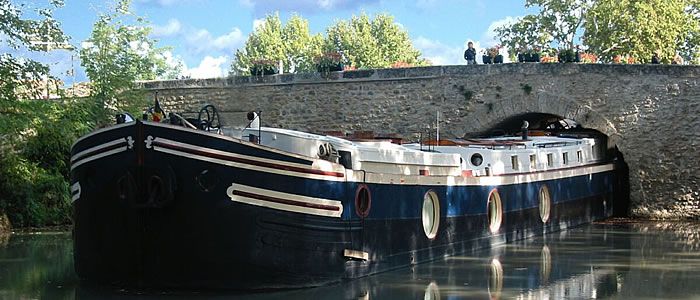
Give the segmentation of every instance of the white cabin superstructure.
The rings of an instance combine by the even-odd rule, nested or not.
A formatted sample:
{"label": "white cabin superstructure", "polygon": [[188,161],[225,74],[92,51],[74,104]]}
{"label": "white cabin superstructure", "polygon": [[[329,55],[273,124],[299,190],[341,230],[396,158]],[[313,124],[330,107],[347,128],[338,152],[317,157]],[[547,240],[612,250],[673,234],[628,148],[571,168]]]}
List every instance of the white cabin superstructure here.
{"label": "white cabin superstructure", "polygon": [[449,145],[394,144],[389,141],[376,140],[366,141],[354,141],[332,136],[320,135],[285,129],[263,127],[244,129],[241,133],[241,138],[283,151],[314,158],[322,159],[343,165],[347,169],[389,174],[435,176],[488,176],[536,172],[569,168],[597,163],[603,161],[602,148],[594,138],[586,138],[547,136],[531,136],[526,141],[518,137],[505,137],[462,140],[450,140]]}

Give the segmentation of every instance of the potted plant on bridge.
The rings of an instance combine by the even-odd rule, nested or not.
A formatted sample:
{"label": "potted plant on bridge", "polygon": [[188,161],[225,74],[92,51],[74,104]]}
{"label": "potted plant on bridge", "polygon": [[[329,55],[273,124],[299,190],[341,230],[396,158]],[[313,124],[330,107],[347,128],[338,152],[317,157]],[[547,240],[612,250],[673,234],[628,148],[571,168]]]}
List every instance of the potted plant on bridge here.
{"label": "potted plant on bridge", "polygon": [[320,56],[315,59],[318,72],[322,72],[323,73],[328,72],[339,71],[343,71],[344,65],[341,54],[337,52],[329,52]]}
{"label": "potted plant on bridge", "polygon": [[577,53],[572,49],[564,49],[559,51],[558,56],[559,62],[566,63],[577,62]]}
{"label": "potted plant on bridge", "polygon": [[589,53],[582,53],[580,56],[580,62],[583,63],[596,63],[598,62],[598,58],[595,54]]}
{"label": "potted plant on bridge", "polygon": [[496,64],[503,63],[503,56],[499,53],[500,51],[500,45],[496,45],[494,46],[486,49],[482,59],[485,64],[495,63]]}
{"label": "potted plant on bridge", "polygon": [[250,68],[250,72],[252,76],[257,76],[270,75],[277,74],[277,68],[274,61],[265,59],[253,60]]}
{"label": "potted plant on bridge", "polygon": [[523,50],[519,55],[518,53],[518,61],[521,62],[540,62],[540,51],[537,47],[533,49],[527,49]]}

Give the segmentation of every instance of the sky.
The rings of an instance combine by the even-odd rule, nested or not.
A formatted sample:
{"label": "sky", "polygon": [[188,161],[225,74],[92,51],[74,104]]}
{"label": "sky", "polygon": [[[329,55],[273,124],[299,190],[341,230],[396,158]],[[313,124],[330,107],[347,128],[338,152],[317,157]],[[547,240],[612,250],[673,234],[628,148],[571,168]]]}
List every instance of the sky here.
{"label": "sky", "polygon": [[[497,44],[493,29],[527,13],[523,0],[408,0],[402,1],[380,0],[213,0],[133,0],[131,9],[135,14],[146,18],[153,28],[151,37],[158,40],[158,46],[169,46],[168,59],[172,62],[179,60],[184,62],[183,75],[198,78],[222,77],[227,75],[234,52],[242,47],[255,25],[268,14],[278,12],[284,23],[294,12],[308,19],[311,33],[321,33],[337,20],[348,19],[363,12],[372,15],[388,12],[407,31],[416,48],[435,65],[447,65],[464,64],[463,54],[467,41],[474,41],[477,50]],[[64,32],[71,37],[70,43],[78,49],[89,36],[99,13],[108,12],[110,5],[104,1],[88,0],[65,0],[65,5],[55,10],[54,15],[61,22]],[[45,54],[16,53],[50,64],[53,75],[63,78],[65,85],[88,80],[77,56],[69,51],[61,50]],[[75,77],[66,75],[70,69],[75,69]],[[44,4],[45,0],[28,0]]]}

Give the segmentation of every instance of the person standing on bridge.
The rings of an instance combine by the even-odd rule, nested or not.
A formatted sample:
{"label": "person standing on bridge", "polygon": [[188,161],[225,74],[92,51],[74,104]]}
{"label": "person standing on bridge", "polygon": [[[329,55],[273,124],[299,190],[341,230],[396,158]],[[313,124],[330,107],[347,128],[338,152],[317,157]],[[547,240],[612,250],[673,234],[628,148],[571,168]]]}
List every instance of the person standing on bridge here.
{"label": "person standing on bridge", "polygon": [[476,51],[473,47],[473,43],[471,42],[472,41],[468,42],[468,49],[465,50],[464,55],[464,59],[467,60],[467,64],[471,65],[472,64],[476,64]]}

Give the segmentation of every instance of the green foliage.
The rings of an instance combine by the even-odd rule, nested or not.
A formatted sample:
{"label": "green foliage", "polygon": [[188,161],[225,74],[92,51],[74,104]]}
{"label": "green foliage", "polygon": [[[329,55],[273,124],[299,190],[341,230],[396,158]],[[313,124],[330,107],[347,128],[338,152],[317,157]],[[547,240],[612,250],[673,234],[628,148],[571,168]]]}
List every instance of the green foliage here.
{"label": "green foliage", "polygon": [[649,0],[645,1],[627,0],[526,0],[526,8],[538,8],[538,13],[526,16],[511,24],[507,24],[495,30],[503,45],[507,47],[512,56],[517,53],[522,53],[528,49],[538,48],[542,49],[549,48],[574,49],[575,37],[580,37],[583,44],[588,47],[590,52],[597,54],[602,61],[609,62],[617,55],[631,57],[635,62],[645,63],[650,61],[653,53],[659,50],[662,61],[670,62],[676,53],[680,53],[687,61],[699,62],[700,58],[700,0]]}
{"label": "green foliage", "polygon": [[471,90],[466,89],[464,86],[459,86],[458,89],[461,94],[462,94],[466,101],[468,101],[472,99],[474,95],[474,92]]}
{"label": "green foliage", "polygon": [[550,34],[553,47],[565,49],[573,49],[576,34],[579,32],[584,23],[588,11],[596,0],[527,0],[525,4],[526,8],[539,7],[539,12],[536,16],[537,21],[543,30]]}
{"label": "green foliage", "polygon": [[70,221],[70,203],[68,186],[70,147],[77,138],[92,129],[95,124],[94,119],[95,102],[91,99],[79,99],[81,100],[51,101],[36,100],[32,101],[20,101],[15,107],[18,113],[6,117],[0,127],[0,134],[3,138],[0,144],[0,194],[0,211],[7,213],[14,227],[64,224]]}
{"label": "green foliage", "polygon": [[341,20],[327,28],[325,37],[319,34],[314,35],[309,32],[308,20],[294,14],[287,23],[283,24],[278,14],[267,15],[264,22],[251,33],[243,49],[237,49],[230,73],[238,75],[250,75],[254,61],[268,60],[283,63],[283,72],[308,72],[317,70],[320,66],[324,71],[331,64],[336,64],[325,59],[329,55],[341,54],[342,59],[339,64],[359,68],[387,68],[398,62],[414,65],[426,65],[426,61],[419,58],[421,53],[413,48],[407,32],[400,27],[390,15],[382,14],[371,18],[365,14],[354,16],[348,21]]}
{"label": "green foliage", "polygon": [[130,0],[120,0],[112,13],[100,15],[94,26],[90,37],[83,43],[83,47],[80,51],[81,63],[91,81],[93,97],[104,104],[103,117],[111,116],[114,111],[125,111],[138,112],[138,107],[143,107],[143,94],[135,93],[124,93],[134,89],[134,83],[139,80],[151,80],[172,71],[167,65],[163,53],[168,49],[156,47],[156,41],[147,37],[151,29],[143,18],[134,16],[129,10]]}
{"label": "green foliage", "polygon": [[540,24],[537,15],[528,15],[512,24],[508,24],[495,29],[502,45],[507,48],[512,60],[515,60],[515,56],[520,53],[532,53],[539,52],[539,49],[545,49],[552,41],[552,37],[546,28]]}
{"label": "green foliage", "polygon": [[610,62],[617,55],[633,57],[635,61],[642,63],[650,62],[653,52],[659,51],[662,61],[669,62],[684,45],[688,36],[698,32],[697,19],[688,14],[685,10],[688,4],[686,0],[651,0],[645,1],[623,0],[598,0],[586,17],[585,33],[585,42],[594,53],[599,53],[600,60]]}
{"label": "green foliage", "polygon": [[333,52],[342,53],[345,58],[343,64],[357,68],[387,68],[397,62],[407,63],[411,65],[426,65],[427,61],[420,59],[421,53],[413,47],[407,32],[395,22],[393,17],[387,14],[380,14],[372,18],[363,13],[358,16],[354,16],[348,21],[341,20],[330,26],[327,30],[323,45],[324,52],[328,53]]}
{"label": "green foliage", "polygon": [[274,62],[283,61],[283,72],[308,72],[314,69],[313,58],[321,53],[320,47],[322,39],[320,35],[313,35],[309,33],[308,21],[297,15],[293,15],[284,26],[278,14],[268,15],[261,25],[254,29],[243,48],[236,51],[234,60],[231,67],[231,73],[239,75],[252,75],[252,68],[260,61],[270,61]]}
{"label": "green foliage", "polygon": [[533,87],[528,84],[523,84],[521,83],[520,85],[522,89],[525,94],[530,95],[532,91]]}

